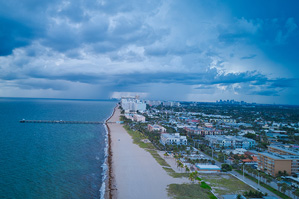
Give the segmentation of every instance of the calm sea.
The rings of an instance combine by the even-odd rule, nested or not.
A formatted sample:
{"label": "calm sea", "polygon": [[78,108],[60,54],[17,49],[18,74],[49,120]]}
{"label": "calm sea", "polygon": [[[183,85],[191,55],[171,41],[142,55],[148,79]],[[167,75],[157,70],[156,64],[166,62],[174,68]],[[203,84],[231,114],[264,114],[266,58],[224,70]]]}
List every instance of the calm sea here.
{"label": "calm sea", "polygon": [[20,119],[37,120],[63,120],[86,121],[104,121],[110,116],[116,103],[115,101],[88,101],[66,100],[24,99],[14,99],[0,98],[0,198],[33,199],[54,199],[101,198],[101,190],[104,174],[105,149],[107,144],[106,137],[106,130],[104,125],[86,124],[41,124],[19,123]]}

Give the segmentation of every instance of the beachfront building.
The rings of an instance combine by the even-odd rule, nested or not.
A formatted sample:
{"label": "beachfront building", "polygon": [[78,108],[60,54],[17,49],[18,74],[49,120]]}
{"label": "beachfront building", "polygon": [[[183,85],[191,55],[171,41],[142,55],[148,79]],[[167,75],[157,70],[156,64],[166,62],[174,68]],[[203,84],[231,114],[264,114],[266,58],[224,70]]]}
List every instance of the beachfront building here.
{"label": "beachfront building", "polygon": [[158,132],[165,133],[166,132],[166,128],[165,128],[162,126],[156,124],[152,125],[153,124],[148,124],[148,130],[151,132],[156,131],[154,132]]}
{"label": "beachfront building", "polygon": [[137,122],[145,122],[145,117],[143,115],[135,114],[133,116],[133,120]]}
{"label": "beachfront building", "polygon": [[227,149],[232,148],[230,149],[240,148],[247,149],[251,149],[255,147],[255,140],[239,136],[235,136],[217,135],[208,135],[204,138],[208,141],[208,145],[211,147],[218,149],[222,148]]}
{"label": "beachfront building", "polygon": [[138,99],[139,98],[133,97],[122,97],[121,102],[121,106],[125,111],[126,112],[137,112],[135,111],[144,112],[146,109],[146,103],[143,102]]}
{"label": "beachfront building", "polygon": [[258,168],[273,176],[277,175],[279,171],[283,172],[285,171],[289,174],[298,174],[299,172],[299,153],[297,149],[288,148],[288,146],[286,145],[272,145],[268,146],[268,152],[263,152],[259,153],[258,162]]}
{"label": "beachfront building", "polygon": [[194,165],[196,166],[196,170],[201,173],[217,173],[221,171],[221,168],[216,165],[211,165],[199,164]]}
{"label": "beachfront building", "polygon": [[130,120],[133,121],[134,120],[133,115],[135,114],[124,114],[125,118]]}
{"label": "beachfront building", "polygon": [[187,140],[186,136],[180,136],[180,134],[179,133],[171,134],[166,133],[162,133],[160,139],[161,144],[166,145],[166,144],[169,145],[174,145],[172,144],[179,145],[187,145]]}
{"label": "beachfront building", "polygon": [[145,122],[145,117],[142,115],[129,113],[125,113],[124,115],[126,119],[130,119],[132,121],[141,122]]}

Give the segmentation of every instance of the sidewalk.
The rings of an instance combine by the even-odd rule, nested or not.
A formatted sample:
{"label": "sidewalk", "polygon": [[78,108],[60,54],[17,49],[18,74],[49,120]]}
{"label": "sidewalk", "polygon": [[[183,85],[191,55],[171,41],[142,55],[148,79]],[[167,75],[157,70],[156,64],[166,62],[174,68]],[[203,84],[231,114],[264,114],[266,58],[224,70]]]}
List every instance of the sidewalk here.
{"label": "sidewalk", "polygon": [[[235,171],[230,171],[232,172],[227,172],[229,173],[245,183],[257,190],[261,191],[261,192],[269,194],[267,195],[270,196],[274,196],[278,198],[279,199],[280,199],[282,198],[278,196],[272,192],[267,189],[263,187],[258,185],[258,184],[251,180],[245,177],[244,178],[243,180],[243,176],[238,173]],[[215,160],[215,164],[221,168],[221,164],[224,164],[214,159]],[[211,157],[206,154],[204,154],[204,153],[200,151],[200,153],[202,153],[206,156],[211,158],[212,159]]]}
{"label": "sidewalk", "polygon": [[263,187],[258,185],[258,184],[251,180],[245,177],[243,179],[243,176],[237,172],[236,171],[233,171],[229,172],[229,173],[245,183],[259,191],[264,192],[262,193],[267,193],[269,197],[270,196],[274,196],[278,198],[278,199],[282,199],[281,198],[272,192],[267,189]]}

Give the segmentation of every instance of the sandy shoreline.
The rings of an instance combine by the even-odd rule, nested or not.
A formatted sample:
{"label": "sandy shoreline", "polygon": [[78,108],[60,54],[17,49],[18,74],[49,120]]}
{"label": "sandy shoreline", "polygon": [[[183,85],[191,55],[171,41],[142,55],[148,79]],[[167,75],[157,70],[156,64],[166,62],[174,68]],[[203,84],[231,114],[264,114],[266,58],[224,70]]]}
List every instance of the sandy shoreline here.
{"label": "sandy shoreline", "polygon": [[[147,151],[134,144],[130,135],[126,131],[121,124],[115,123],[107,123],[108,133],[108,141],[109,145],[108,154],[108,166],[109,170],[106,188],[105,198],[114,198],[123,199],[146,198],[150,199],[155,198],[168,198],[166,189],[168,184],[175,183],[183,183],[187,180],[174,178],[168,175],[166,172]],[[108,121],[113,122],[119,121],[120,111],[117,106],[112,116]]]}
{"label": "sandy shoreline", "polygon": [[[114,190],[112,186],[113,184],[114,179],[112,167],[112,156],[111,139],[111,131],[108,124],[106,123],[105,123],[108,133],[107,131],[108,147],[108,156],[106,161],[107,161],[106,163],[108,167],[107,172],[106,171],[107,178],[105,181],[105,186],[106,184],[104,198],[107,199],[111,199],[116,197],[113,197],[113,190]],[[115,112],[115,111],[118,107],[117,105],[113,110],[112,114],[111,115],[106,121],[107,123],[112,118]]]}

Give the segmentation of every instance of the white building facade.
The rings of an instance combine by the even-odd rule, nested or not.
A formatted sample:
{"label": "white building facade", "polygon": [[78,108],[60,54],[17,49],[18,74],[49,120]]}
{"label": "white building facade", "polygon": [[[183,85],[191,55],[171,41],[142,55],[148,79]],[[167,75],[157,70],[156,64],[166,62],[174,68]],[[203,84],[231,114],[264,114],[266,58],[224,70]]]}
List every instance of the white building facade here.
{"label": "white building facade", "polygon": [[127,112],[132,112],[130,111],[137,112],[135,111],[144,112],[146,109],[146,103],[145,103],[134,97],[122,97],[121,102],[121,107]]}
{"label": "white building facade", "polygon": [[174,145],[172,144],[181,145],[187,145],[187,140],[186,136],[180,136],[180,134],[178,133],[173,134],[163,133],[162,135],[161,133],[160,142],[164,145]]}

